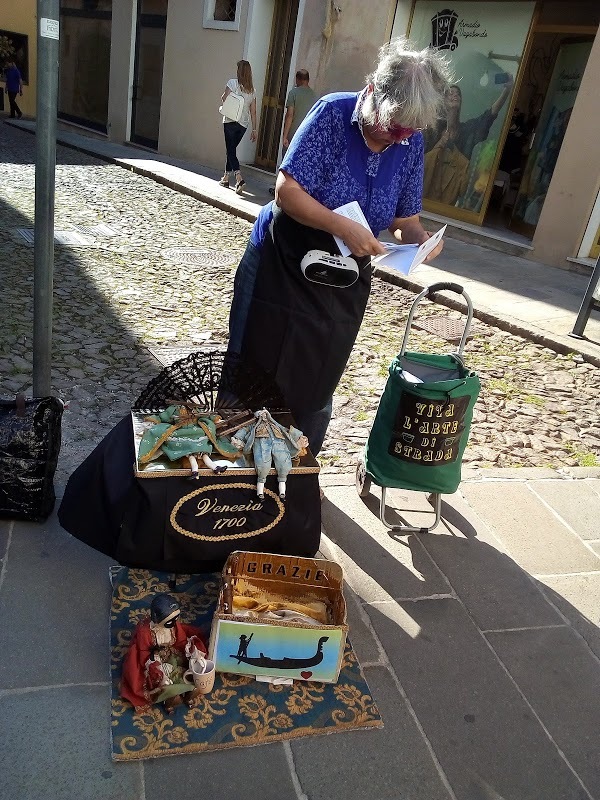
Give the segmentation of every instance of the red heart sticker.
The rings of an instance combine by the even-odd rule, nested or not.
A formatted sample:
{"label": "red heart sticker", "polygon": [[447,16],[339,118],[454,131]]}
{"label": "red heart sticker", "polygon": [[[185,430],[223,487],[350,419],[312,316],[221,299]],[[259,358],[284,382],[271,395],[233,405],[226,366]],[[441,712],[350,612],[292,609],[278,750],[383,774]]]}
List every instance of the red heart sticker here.
{"label": "red heart sticker", "polygon": [[303,671],[300,673],[302,678],[307,679],[309,679],[312,675],[313,673],[310,671]]}

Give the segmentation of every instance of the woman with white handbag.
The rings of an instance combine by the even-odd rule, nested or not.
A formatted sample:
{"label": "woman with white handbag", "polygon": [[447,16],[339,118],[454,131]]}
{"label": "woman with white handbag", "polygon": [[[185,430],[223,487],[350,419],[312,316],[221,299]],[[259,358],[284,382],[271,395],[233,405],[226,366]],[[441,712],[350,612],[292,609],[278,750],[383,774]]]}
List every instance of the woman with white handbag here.
{"label": "woman with white handbag", "polygon": [[235,192],[241,196],[245,182],[242,176],[236,152],[239,143],[243,137],[251,121],[252,126],[250,138],[253,143],[256,139],[256,98],[253,85],[251,65],[248,61],[240,60],[237,64],[237,78],[230,79],[221,98],[222,104],[220,111],[223,115],[223,123],[226,151],[226,163],[224,175],[218,184],[225,187],[230,186],[229,173],[233,171],[235,175]]}

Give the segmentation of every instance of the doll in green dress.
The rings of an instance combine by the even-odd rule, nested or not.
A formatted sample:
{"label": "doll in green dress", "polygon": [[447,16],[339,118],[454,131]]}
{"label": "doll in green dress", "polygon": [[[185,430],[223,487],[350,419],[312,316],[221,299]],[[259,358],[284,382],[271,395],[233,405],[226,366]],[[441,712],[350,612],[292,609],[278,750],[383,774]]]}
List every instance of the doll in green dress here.
{"label": "doll in green dress", "polygon": [[138,460],[141,466],[164,455],[171,461],[184,460],[184,464],[190,468],[193,477],[198,477],[199,471],[198,458],[217,475],[228,469],[226,465],[217,465],[210,456],[215,451],[232,462],[238,458],[239,452],[231,443],[229,439],[217,435],[216,425],[221,419],[218,414],[207,414],[179,405],[172,405],[159,414],[145,418],[154,424],[143,433],[139,449]]}

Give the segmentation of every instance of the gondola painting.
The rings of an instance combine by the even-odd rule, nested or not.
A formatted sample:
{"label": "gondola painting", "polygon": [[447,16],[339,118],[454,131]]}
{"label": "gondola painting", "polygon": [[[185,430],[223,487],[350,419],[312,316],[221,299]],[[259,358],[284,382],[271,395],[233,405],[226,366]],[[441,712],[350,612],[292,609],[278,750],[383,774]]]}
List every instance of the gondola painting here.
{"label": "gondola painting", "polygon": [[267,624],[253,624],[219,620],[214,642],[213,655],[217,671],[256,676],[286,677],[296,680],[307,680],[334,683],[338,678],[346,635],[344,630],[336,627],[325,628],[319,627],[310,628],[279,626]]}

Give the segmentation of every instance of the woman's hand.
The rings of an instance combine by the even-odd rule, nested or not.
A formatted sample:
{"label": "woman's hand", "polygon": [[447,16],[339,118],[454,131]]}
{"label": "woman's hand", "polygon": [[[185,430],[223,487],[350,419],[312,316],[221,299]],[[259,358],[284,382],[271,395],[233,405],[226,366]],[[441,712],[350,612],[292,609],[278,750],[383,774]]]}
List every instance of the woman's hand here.
{"label": "woman's hand", "polygon": [[373,235],[370,229],[364,228],[361,224],[340,215],[328,209],[308,194],[300,184],[283,170],[280,170],[276,184],[276,201],[283,211],[297,221],[305,225],[328,232],[342,239],[354,255],[363,256],[383,254],[386,250],[383,246]]}
{"label": "woman's hand", "polygon": [[250,139],[251,142],[255,142],[257,138],[257,133],[255,129],[251,130]]}
{"label": "woman's hand", "polygon": [[359,223],[340,216],[341,215],[334,215],[340,217],[342,223],[334,234],[343,240],[354,256],[373,256],[382,254],[386,252],[386,248],[374,237],[372,232]]}
{"label": "woman's hand", "polygon": [[[395,218],[389,230],[397,240],[404,244],[422,244],[432,235],[422,227],[418,214],[408,218]],[[443,241],[441,240],[437,246],[428,255],[424,263],[429,263],[440,254],[443,248]]]}

